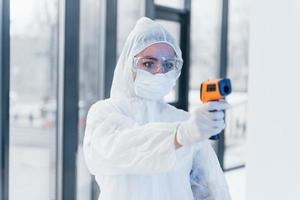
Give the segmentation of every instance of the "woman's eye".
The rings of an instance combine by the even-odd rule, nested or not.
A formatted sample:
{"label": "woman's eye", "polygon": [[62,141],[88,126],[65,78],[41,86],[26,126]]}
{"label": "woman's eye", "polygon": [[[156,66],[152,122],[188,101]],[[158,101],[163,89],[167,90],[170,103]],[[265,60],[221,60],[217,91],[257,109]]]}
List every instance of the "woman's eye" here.
{"label": "woman's eye", "polygon": [[149,68],[153,68],[154,63],[152,62],[145,62],[143,63],[144,67]]}
{"label": "woman's eye", "polygon": [[165,68],[169,70],[173,68],[174,66],[174,64],[170,62],[166,62],[165,64]]}

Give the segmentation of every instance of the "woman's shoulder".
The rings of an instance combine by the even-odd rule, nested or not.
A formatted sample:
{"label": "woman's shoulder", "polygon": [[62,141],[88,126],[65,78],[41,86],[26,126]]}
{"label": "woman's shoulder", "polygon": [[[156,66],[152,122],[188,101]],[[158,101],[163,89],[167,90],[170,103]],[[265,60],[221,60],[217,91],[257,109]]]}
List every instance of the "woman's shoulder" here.
{"label": "woman's shoulder", "polygon": [[89,109],[87,115],[87,121],[94,121],[90,119],[99,119],[104,118],[111,113],[116,112],[118,111],[116,106],[114,105],[113,101],[116,101],[109,98],[110,99],[105,99],[99,100],[92,104]]}
{"label": "woman's shoulder", "polygon": [[99,100],[95,102],[91,105],[89,109],[88,114],[95,114],[93,113],[98,112],[111,109],[111,106],[108,99],[101,99],[103,100]]}

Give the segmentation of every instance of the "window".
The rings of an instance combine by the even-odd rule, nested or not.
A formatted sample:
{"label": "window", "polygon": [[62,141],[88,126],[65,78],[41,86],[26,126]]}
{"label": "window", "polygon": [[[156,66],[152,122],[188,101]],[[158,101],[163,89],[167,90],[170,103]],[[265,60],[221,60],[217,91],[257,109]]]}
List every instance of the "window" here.
{"label": "window", "polygon": [[134,27],[138,19],[143,16],[145,8],[144,7],[144,0],[140,1],[141,0],[128,0],[124,1],[118,1],[117,16],[117,60],[122,50],[126,40],[129,34]]}
{"label": "window", "polygon": [[104,1],[92,0],[85,1],[81,1],[80,30],[80,46],[79,83],[79,118],[78,123],[79,130],[77,164],[77,200],[87,200],[92,198],[92,189],[95,183],[92,177],[88,171],[86,165],[83,154],[83,142],[85,127],[87,113],[91,105],[100,99],[103,85],[102,81],[103,67],[104,46],[103,41],[105,26],[103,13],[104,5]]}
{"label": "window", "polygon": [[208,79],[217,78],[219,71],[220,42],[221,14],[221,4],[222,2],[214,0],[201,0],[199,1],[192,1],[191,20],[191,47],[190,66],[189,99],[189,109],[192,109],[200,104],[200,84],[204,81]]}
{"label": "window", "polygon": [[55,167],[56,161],[55,157],[56,153],[55,147],[56,137],[56,117],[57,67],[58,53],[57,49],[58,41],[58,0],[31,0],[27,1],[17,0],[11,0],[11,58],[10,69],[11,73],[10,78],[10,151],[10,191],[9,189],[10,200],[28,199],[35,200],[51,200],[55,198]]}
{"label": "window", "polygon": [[233,90],[233,94],[228,97],[233,107],[226,114],[227,123],[225,144],[224,167],[226,169],[237,167],[245,164],[245,155],[246,135],[247,129],[246,125],[247,121],[246,119],[247,115],[247,104],[248,58],[249,20],[249,6],[247,0],[234,0],[229,2],[229,15],[228,21],[229,25],[228,34],[228,77],[232,80]]}

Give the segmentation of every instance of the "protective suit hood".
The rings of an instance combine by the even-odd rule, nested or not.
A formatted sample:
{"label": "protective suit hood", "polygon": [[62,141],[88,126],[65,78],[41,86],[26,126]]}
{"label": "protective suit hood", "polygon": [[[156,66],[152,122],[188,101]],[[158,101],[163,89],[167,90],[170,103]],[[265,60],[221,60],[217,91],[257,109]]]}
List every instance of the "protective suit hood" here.
{"label": "protective suit hood", "polygon": [[156,43],[165,43],[171,46],[174,50],[178,59],[182,60],[182,53],[180,49],[173,36],[161,25],[157,22],[145,17],[138,20],[134,28],[129,35],[126,41],[123,49],[120,56],[115,69],[114,74],[110,96],[110,97],[114,98],[135,97],[136,95],[134,91],[132,67],[134,62],[133,59],[135,55],[142,51],[146,48]]}

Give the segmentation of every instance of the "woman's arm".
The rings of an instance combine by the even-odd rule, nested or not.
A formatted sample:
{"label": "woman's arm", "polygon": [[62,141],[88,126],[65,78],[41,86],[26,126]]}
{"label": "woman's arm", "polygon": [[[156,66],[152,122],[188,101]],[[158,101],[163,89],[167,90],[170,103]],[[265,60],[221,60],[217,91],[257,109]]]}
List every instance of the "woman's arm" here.
{"label": "woman's arm", "polygon": [[118,112],[106,102],[98,102],[97,105],[92,106],[88,114],[83,147],[85,159],[90,172],[93,174],[104,174],[108,175],[125,174],[150,174],[168,171],[174,168],[176,164],[176,151],[174,143],[175,134],[178,123],[149,123],[141,126],[128,117]]}

